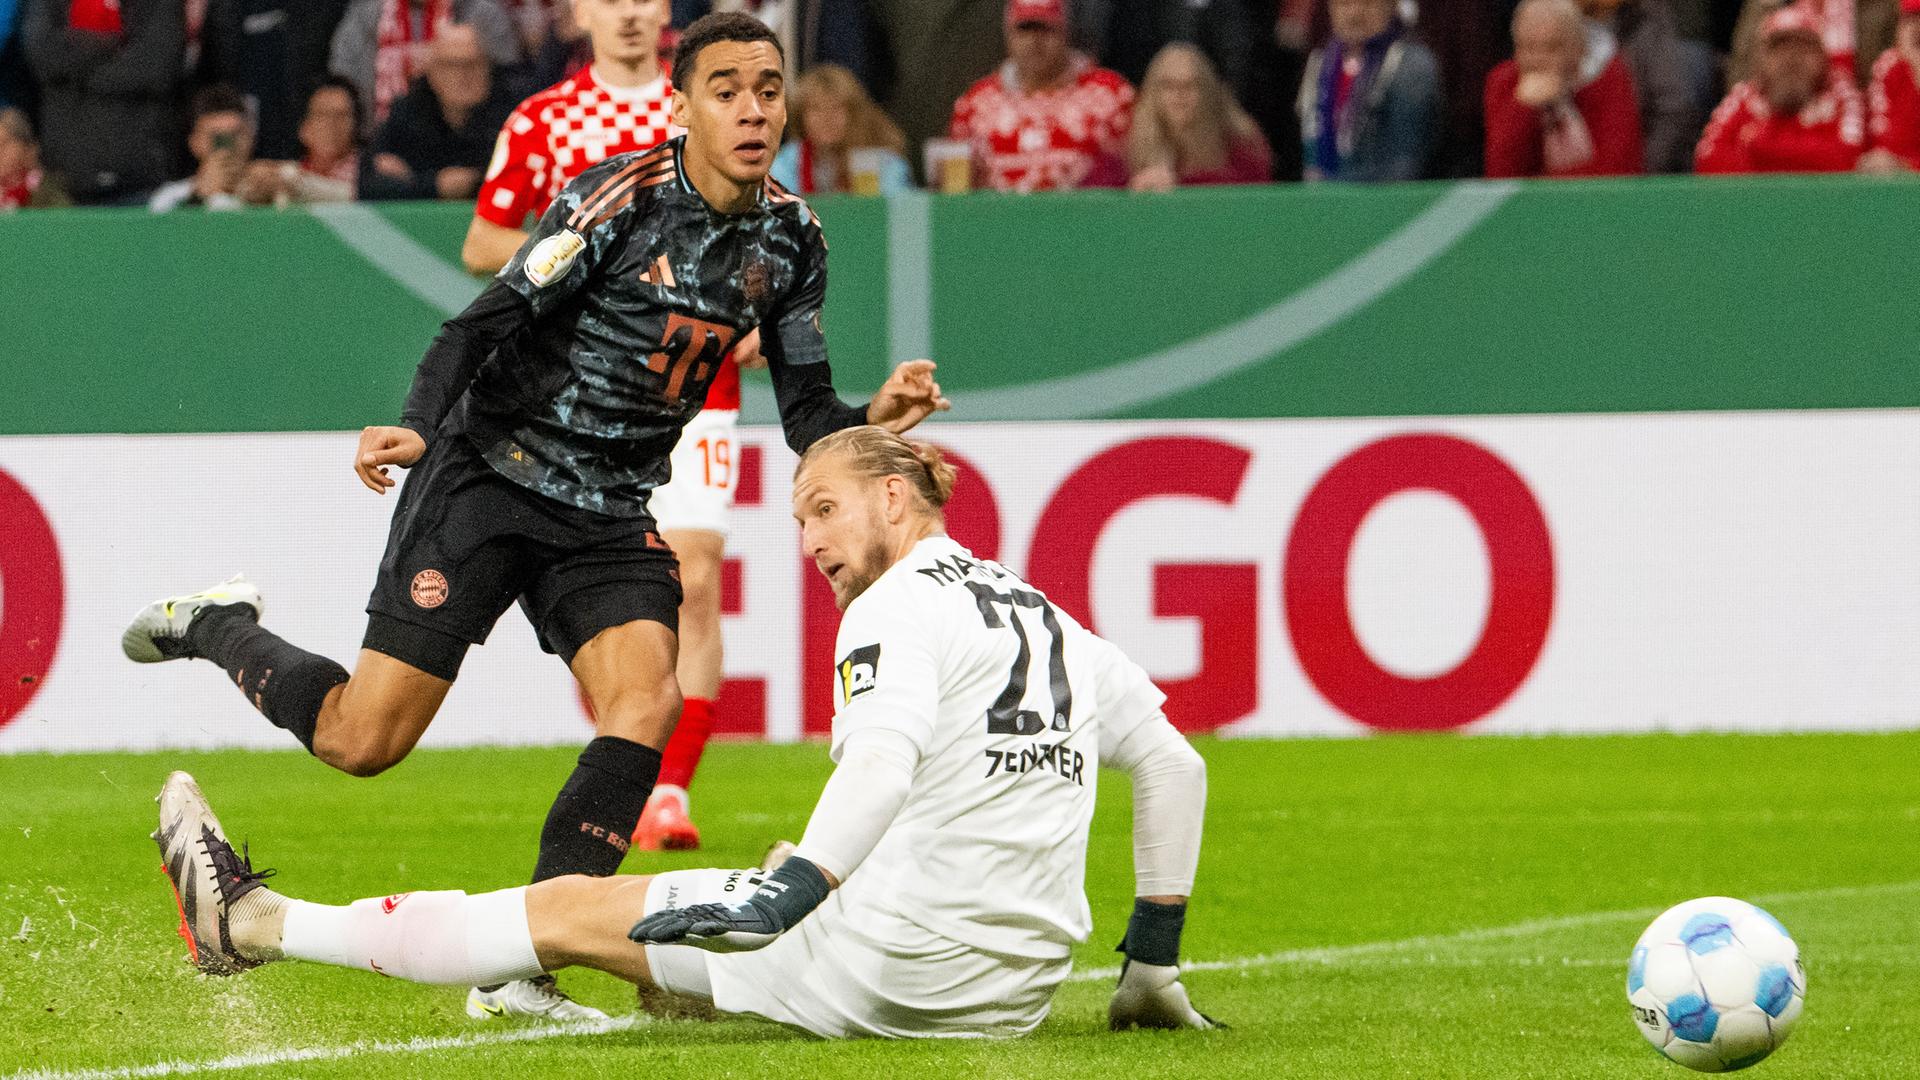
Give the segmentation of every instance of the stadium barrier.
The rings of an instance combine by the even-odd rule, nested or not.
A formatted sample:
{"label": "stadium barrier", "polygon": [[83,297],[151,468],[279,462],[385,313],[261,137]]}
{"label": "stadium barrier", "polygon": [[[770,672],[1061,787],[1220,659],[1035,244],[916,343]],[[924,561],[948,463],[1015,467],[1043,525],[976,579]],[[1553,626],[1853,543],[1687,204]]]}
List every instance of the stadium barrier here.
{"label": "stadium barrier", "polygon": [[[934,354],[961,418],[925,429],[964,463],[951,531],[1013,567],[1140,660],[1164,685],[1182,727],[1239,734],[1874,729],[1920,724],[1920,569],[1908,555],[1920,545],[1911,313],[1920,267],[1900,246],[1915,189],[1907,184],[1783,181],[1424,185],[1384,190],[1205,192],[1149,197],[824,202],[835,278],[827,317],[842,387],[872,386],[894,357]],[[248,569],[266,588],[270,624],[294,641],[345,659],[355,650],[390,507],[351,477],[352,428],[391,418],[434,324],[478,287],[449,264],[465,219],[457,207],[157,218],[112,212],[18,215],[0,224],[10,360],[0,412],[0,750],[289,745],[205,665],[134,666],[118,656],[118,631],[146,599]],[[723,727],[782,740],[824,730],[831,711],[834,611],[799,554],[785,495],[793,459],[771,427],[743,432],[741,503],[726,577],[729,672]],[[469,664],[427,743],[577,743],[589,729],[569,678],[512,612]],[[749,386],[749,411],[767,420],[765,387]]]}

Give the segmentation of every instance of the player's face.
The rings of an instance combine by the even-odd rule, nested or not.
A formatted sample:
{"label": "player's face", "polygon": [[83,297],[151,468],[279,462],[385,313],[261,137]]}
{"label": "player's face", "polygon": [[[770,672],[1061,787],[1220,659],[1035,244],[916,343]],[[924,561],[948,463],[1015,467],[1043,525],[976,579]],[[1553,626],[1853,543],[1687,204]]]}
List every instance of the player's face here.
{"label": "player's face", "polygon": [[[811,462],[796,479],[792,511],[801,528],[803,554],[812,559],[833,590],[836,606],[843,611],[889,568],[889,481],[856,474],[841,457],[829,457]],[[892,477],[902,488],[905,481]]]}
{"label": "player's face", "polygon": [[677,72],[672,121],[687,129],[686,153],[742,188],[761,183],[770,168],[786,125],[787,110],[780,55],[771,42],[718,42],[701,50],[687,76]]}
{"label": "player's face", "polygon": [[595,59],[624,64],[635,64],[658,54],[661,33],[670,16],[670,0],[573,0],[572,8],[575,21],[588,34]]}

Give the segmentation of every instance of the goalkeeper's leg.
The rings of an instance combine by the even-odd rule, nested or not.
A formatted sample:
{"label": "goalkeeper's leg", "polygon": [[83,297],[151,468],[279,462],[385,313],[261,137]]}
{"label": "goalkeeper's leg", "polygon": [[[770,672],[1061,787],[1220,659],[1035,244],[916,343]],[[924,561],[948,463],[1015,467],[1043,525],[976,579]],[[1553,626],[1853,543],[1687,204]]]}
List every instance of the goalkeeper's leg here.
{"label": "goalkeeper's leg", "polygon": [[559,877],[533,885],[474,895],[456,891],[397,893],[338,906],[304,902],[266,887],[267,871],[255,872],[244,855],[231,848],[220,823],[190,775],[176,771],[160,792],[160,827],[154,834],[179,903],[181,927],[195,963],[210,974],[230,975],[275,960],[303,960],[370,971],[414,982],[471,985],[531,978],[572,965],[590,966],[643,985],[650,982],[646,948],[627,939],[626,932],[646,915],[651,877]]}

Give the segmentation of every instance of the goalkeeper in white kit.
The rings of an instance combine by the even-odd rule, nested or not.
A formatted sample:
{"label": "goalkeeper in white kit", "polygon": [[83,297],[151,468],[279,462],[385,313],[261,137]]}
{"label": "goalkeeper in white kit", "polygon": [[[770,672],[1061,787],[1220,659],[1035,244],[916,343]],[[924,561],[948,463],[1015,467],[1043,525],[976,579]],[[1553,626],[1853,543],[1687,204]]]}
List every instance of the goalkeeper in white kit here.
{"label": "goalkeeper in white kit", "polygon": [[1215,1027],[1189,1003],[1178,969],[1179,938],[1202,839],[1205,764],[1160,712],[1164,698],[1141,669],[1001,565],[977,558],[945,535],[943,512],[955,475],[936,450],[875,427],[851,427],[818,440],[801,459],[792,495],[805,553],[827,577],[841,610],[831,755],[837,764],[795,852],[774,869],[674,871],[651,876],[563,877],[476,896],[456,891],[400,893],[332,907],[276,893],[230,844],[191,776],[174,772],[160,794],[160,842],[195,963],[212,974],[234,974],[269,961],[300,960],[358,968],[419,982],[480,986],[586,965],[654,989],[833,1037],[1016,1036],[1039,1025],[1071,967],[1070,948],[1092,931],[1083,877],[1099,764],[1129,772],[1134,790],[1135,905],[1121,949],[1128,957],[1109,1009],[1113,1027]]}

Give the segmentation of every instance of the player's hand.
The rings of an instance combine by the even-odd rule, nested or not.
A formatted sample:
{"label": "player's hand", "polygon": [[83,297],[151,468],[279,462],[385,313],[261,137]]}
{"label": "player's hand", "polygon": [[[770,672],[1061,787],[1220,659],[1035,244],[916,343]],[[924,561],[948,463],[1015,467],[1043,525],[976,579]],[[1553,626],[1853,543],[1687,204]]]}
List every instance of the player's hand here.
{"label": "player's hand", "polygon": [[425,441],[418,433],[405,427],[387,426],[374,426],[363,429],[355,459],[355,471],[369,489],[381,494],[398,483],[388,475],[387,466],[410,467],[420,459],[426,450]]}
{"label": "player's hand", "polygon": [[1110,1029],[1118,1031],[1135,1027],[1163,1029],[1193,1029],[1206,1030],[1226,1027],[1194,1009],[1179,976],[1179,967],[1144,964],[1129,960],[1125,966],[1109,1005]]}
{"label": "player's hand", "polygon": [[709,903],[658,911],[635,924],[629,932],[629,938],[637,943],[684,944],[716,952],[734,952],[757,950],[772,942],[783,931],[778,914],[766,905],[750,900],[740,904]]}
{"label": "player's hand", "polygon": [[761,331],[759,327],[755,327],[739,340],[733,351],[733,359],[740,368],[754,370],[768,368],[769,361],[761,351]]}
{"label": "player's hand", "polygon": [[934,379],[934,361],[922,359],[899,364],[871,401],[867,413],[869,423],[883,427],[895,433],[902,433],[912,428],[932,413],[951,409],[951,403],[942,393],[939,385]]}

